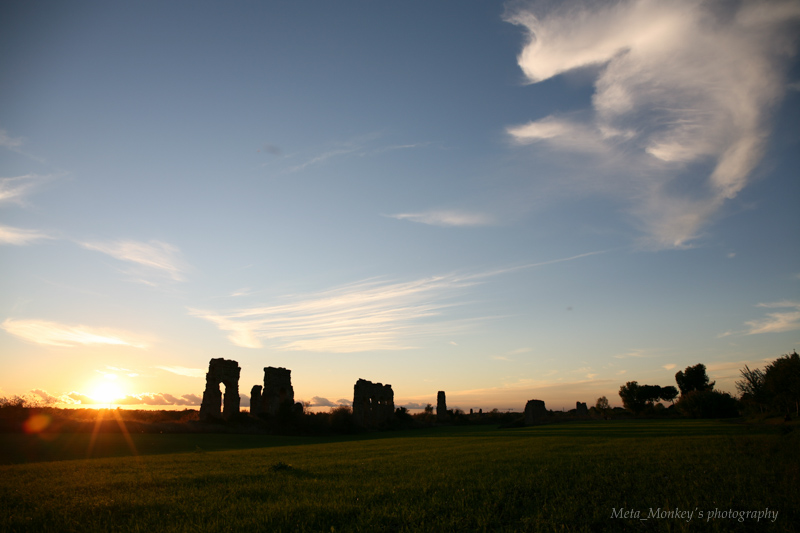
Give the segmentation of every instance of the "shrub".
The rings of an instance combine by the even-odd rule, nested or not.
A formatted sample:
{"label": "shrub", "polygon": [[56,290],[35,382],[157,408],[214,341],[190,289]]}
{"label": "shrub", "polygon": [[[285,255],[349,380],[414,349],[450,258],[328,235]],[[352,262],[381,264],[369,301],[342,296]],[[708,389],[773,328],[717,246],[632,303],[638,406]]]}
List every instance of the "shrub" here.
{"label": "shrub", "polygon": [[694,390],[682,395],[676,406],[683,415],[693,418],[724,418],[735,417],[739,415],[739,402],[728,393],[712,390]]}

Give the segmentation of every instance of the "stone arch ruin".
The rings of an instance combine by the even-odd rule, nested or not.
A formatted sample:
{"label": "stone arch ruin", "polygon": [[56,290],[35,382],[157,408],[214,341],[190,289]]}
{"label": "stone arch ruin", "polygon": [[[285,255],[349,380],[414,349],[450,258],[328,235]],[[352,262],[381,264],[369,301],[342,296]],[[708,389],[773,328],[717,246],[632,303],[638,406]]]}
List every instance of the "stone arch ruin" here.
{"label": "stone arch ruin", "polygon": [[[239,381],[241,369],[236,361],[219,358],[210,360],[209,369],[206,375],[206,384],[200,409],[200,420],[207,420],[220,418],[220,410],[222,409],[221,417],[226,420],[239,413],[240,402],[239,389]],[[225,386],[224,399],[220,389],[220,383]]]}
{"label": "stone arch ruin", "polygon": [[390,384],[384,385],[380,383],[373,383],[363,379],[359,379],[354,386],[353,415],[354,422],[363,427],[376,427],[390,420],[394,413],[394,395]]}

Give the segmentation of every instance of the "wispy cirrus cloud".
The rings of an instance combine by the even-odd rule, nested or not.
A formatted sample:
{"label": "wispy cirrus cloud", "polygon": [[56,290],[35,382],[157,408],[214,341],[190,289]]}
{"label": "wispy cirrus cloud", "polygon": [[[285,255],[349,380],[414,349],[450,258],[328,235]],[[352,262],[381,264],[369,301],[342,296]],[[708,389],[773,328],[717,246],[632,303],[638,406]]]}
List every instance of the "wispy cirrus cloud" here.
{"label": "wispy cirrus cloud", "polygon": [[229,332],[228,339],[238,347],[261,348],[264,340],[269,340],[275,348],[287,350],[302,350],[341,353],[375,350],[400,350],[414,347],[409,341],[413,338],[427,335],[452,333],[461,326],[438,319],[444,309],[454,304],[450,301],[463,290],[478,283],[455,276],[441,276],[406,282],[390,282],[379,280],[368,280],[321,292],[284,298],[286,303],[271,306],[248,308],[224,312],[195,309],[188,309],[191,315],[210,321],[223,331]]}
{"label": "wispy cirrus cloud", "polygon": [[84,242],[80,243],[84,248],[104,253],[121,261],[133,263],[141,267],[145,267],[149,273],[155,272],[169,277],[174,281],[185,281],[184,273],[188,270],[178,248],[170,244],[155,240],[145,242],[130,240],[116,240],[105,242]]}
{"label": "wispy cirrus cloud", "polygon": [[618,354],[614,356],[615,359],[638,358],[648,358],[654,356],[649,354],[647,350],[639,349],[635,349],[623,354]]}
{"label": "wispy cirrus cloud", "polygon": [[23,143],[23,139],[13,137],[5,130],[0,129],[0,146],[14,150],[15,150],[21,147]]}
{"label": "wispy cirrus cloud", "polygon": [[315,155],[308,157],[301,163],[289,167],[288,172],[298,172],[314,166],[322,164],[330,160],[346,156],[356,156],[360,157],[371,156],[393,151],[410,149],[428,146],[430,143],[416,143],[381,145],[376,146],[376,140],[382,136],[378,133],[374,133],[357,137],[346,141],[336,143],[329,148]]}
{"label": "wispy cirrus cloud", "polygon": [[23,246],[39,240],[48,239],[52,239],[53,237],[42,231],[18,228],[0,225],[0,245],[12,245]]}
{"label": "wispy cirrus cloud", "polygon": [[797,330],[800,329],[800,302],[787,300],[768,303],[759,303],[756,307],[768,309],[786,309],[782,311],[767,312],[766,317],[745,322],[745,328],[740,330],[731,330],[718,335],[719,338],[735,335],[749,335],[769,333],[777,333]]}
{"label": "wispy cirrus cloud", "polygon": [[407,220],[419,223],[437,226],[454,226],[458,227],[479,226],[485,226],[494,224],[494,218],[484,213],[478,213],[455,210],[431,210],[431,211],[415,213],[404,213],[389,215],[385,216],[399,220]]}
{"label": "wispy cirrus cloud", "polygon": [[25,206],[25,197],[41,184],[53,176],[34,174],[27,174],[20,176],[0,178],[0,203],[14,203]]}
{"label": "wispy cirrus cloud", "polygon": [[266,339],[274,349],[343,353],[382,350],[400,350],[414,348],[413,339],[453,334],[474,326],[478,322],[495,317],[476,317],[449,321],[443,317],[445,310],[461,304],[458,299],[471,288],[494,276],[591,256],[604,252],[590,252],[569,257],[483,272],[437,276],[404,282],[371,279],[320,292],[283,297],[280,304],[223,311],[189,308],[189,314],[206,320],[228,333],[228,338],[234,345],[251,348],[261,348]]}
{"label": "wispy cirrus cloud", "polygon": [[747,330],[744,332],[749,335],[767,333],[773,333],[791,331],[800,329],[800,302],[784,300],[784,301],[769,303],[760,303],[757,307],[769,309],[787,309],[783,311],[768,312],[766,317],[761,319],[746,322]]}
{"label": "wispy cirrus cloud", "polygon": [[188,377],[199,378],[205,377],[206,370],[202,369],[185,367],[179,366],[156,366],[156,368],[179,375]]}
{"label": "wispy cirrus cloud", "polygon": [[795,24],[800,18],[800,3],[792,1],[721,3],[698,0],[667,2],[652,0],[631,0],[605,3],[562,2],[529,4],[508,13],[505,20],[524,27],[529,38],[517,60],[529,83],[538,83],[574,69],[596,67],[595,92],[589,117],[554,115],[508,128],[509,136],[519,144],[537,144],[553,149],[599,156],[616,164],[604,179],[609,180],[627,167],[627,183],[617,185],[626,191],[652,245],[665,248],[686,246],[728,199],[734,198],[748,183],[752,172],[761,159],[770,130],[769,113],[788,88],[783,76],[795,46]]}
{"label": "wispy cirrus cloud", "polygon": [[53,346],[68,347],[74,347],[92,345],[111,345],[128,346],[138,348],[146,348],[147,344],[144,340],[130,333],[107,328],[97,328],[80,325],[71,326],[49,321],[39,320],[23,320],[7,318],[0,326],[8,333],[34,343]]}
{"label": "wispy cirrus cloud", "polygon": [[311,166],[316,165],[335,157],[353,153],[358,151],[359,147],[346,147],[344,148],[338,148],[329,150],[312,157],[300,164],[290,167],[290,172],[297,172],[305,169]]}

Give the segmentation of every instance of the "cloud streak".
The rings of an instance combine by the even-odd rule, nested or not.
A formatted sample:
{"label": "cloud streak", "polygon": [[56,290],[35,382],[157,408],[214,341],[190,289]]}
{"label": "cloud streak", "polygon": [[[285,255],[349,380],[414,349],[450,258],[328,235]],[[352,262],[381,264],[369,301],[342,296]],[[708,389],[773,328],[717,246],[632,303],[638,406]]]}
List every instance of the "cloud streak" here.
{"label": "cloud streak", "polygon": [[19,205],[25,205],[24,198],[29,193],[48,177],[35,174],[26,174],[26,175],[4,178],[0,178],[0,203],[15,203]]}
{"label": "cloud streak", "polygon": [[48,239],[52,239],[53,237],[41,231],[4,226],[0,225],[0,245],[12,245],[23,246],[39,240]]}
{"label": "cloud streak", "polygon": [[121,261],[131,262],[152,272],[154,271],[165,275],[175,281],[185,281],[184,274],[187,268],[180,256],[180,252],[178,248],[170,244],[155,240],[147,242],[128,240],[117,240],[108,242],[84,242],[80,243],[84,248],[104,253]]}
{"label": "cloud streak", "polygon": [[786,89],[784,74],[788,59],[793,53],[793,23],[800,19],[800,4],[793,1],[753,2],[726,5],[698,0],[664,2],[653,0],[633,0],[610,3],[558,2],[546,10],[543,4],[509,13],[505,19],[526,29],[528,40],[517,60],[529,83],[538,83],[572,70],[593,66],[597,69],[591,113],[586,117],[553,115],[506,129],[513,140],[520,144],[540,144],[547,148],[603,156],[629,169],[629,177],[636,181],[632,199],[651,243],[661,247],[684,247],[728,199],[734,198],[748,183],[751,173],[762,158],[769,133],[769,113]]}
{"label": "cloud streak", "polygon": [[288,172],[298,172],[310,167],[322,164],[329,160],[345,156],[370,156],[400,150],[404,150],[427,146],[429,143],[396,144],[376,147],[370,145],[377,138],[381,136],[380,134],[369,134],[346,141],[338,143],[330,149],[309,158],[303,162],[288,168]]}
{"label": "cloud streak", "polygon": [[749,328],[744,332],[749,335],[767,333],[774,333],[792,331],[800,329],[800,302],[792,301],[781,301],[772,303],[760,303],[757,307],[771,309],[789,309],[785,311],[768,312],[766,317],[761,319],[746,322],[745,325]]}
{"label": "cloud streak", "polygon": [[488,215],[481,213],[473,213],[455,210],[431,210],[431,211],[416,213],[404,213],[385,216],[399,220],[408,220],[414,222],[430,225],[439,226],[453,226],[458,227],[481,226],[493,225],[494,219]]}
{"label": "cloud streak", "polygon": [[104,328],[94,328],[81,325],[75,326],[70,326],[42,320],[19,320],[8,318],[0,326],[6,332],[31,342],[44,345],[75,348],[79,346],[108,345],[127,346],[137,348],[146,348],[147,344],[130,333]]}
{"label": "cloud streak", "polygon": [[0,146],[13,150],[18,150],[22,145],[24,141],[20,138],[15,138],[10,136],[6,130],[0,130]]}
{"label": "cloud streak", "polygon": [[228,338],[234,345],[251,348],[261,348],[265,339],[277,349],[343,353],[376,350],[400,350],[412,348],[409,339],[426,335],[451,333],[458,329],[457,325],[439,319],[443,309],[454,304],[447,301],[458,295],[460,291],[477,283],[454,276],[441,276],[406,282],[390,282],[372,279],[312,294],[285,297],[286,303],[276,305],[219,312],[197,309],[188,309],[191,315],[210,321],[220,329],[229,333]]}
{"label": "cloud streak", "polygon": [[284,303],[274,305],[221,311],[188,308],[190,315],[209,321],[228,334],[228,338],[234,345],[250,348],[262,348],[266,340],[274,349],[342,353],[384,350],[401,350],[414,348],[412,340],[427,337],[447,335],[462,331],[490,317],[449,320],[442,318],[445,310],[461,304],[457,299],[470,289],[491,277],[526,269],[592,256],[604,252],[590,252],[569,257],[491,271],[469,274],[437,276],[404,282],[399,282],[371,279],[309,294],[283,297]]}
{"label": "cloud streak", "polygon": [[191,368],[179,366],[156,366],[155,368],[161,369],[171,373],[183,376],[197,378],[201,378],[205,377],[206,371],[203,369]]}

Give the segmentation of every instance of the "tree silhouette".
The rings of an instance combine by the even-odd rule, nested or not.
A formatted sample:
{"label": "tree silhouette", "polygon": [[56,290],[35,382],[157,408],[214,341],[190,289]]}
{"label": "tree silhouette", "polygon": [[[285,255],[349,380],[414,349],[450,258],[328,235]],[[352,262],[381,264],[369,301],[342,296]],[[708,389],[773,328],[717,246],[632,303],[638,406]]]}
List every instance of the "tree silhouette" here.
{"label": "tree silhouette", "polygon": [[706,390],[692,390],[682,395],[676,406],[680,412],[687,416],[694,418],[719,418],[734,417],[738,415],[738,404],[737,400],[727,393],[708,389]]}
{"label": "tree silhouette", "polygon": [[597,399],[595,407],[599,412],[603,414],[604,419],[607,419],[610,408],[609,401],[605,396],[601,396],[601,397]]}
{"label": "tree silhouette", "polygon": [[767,392],[772,398],[775,407],[788,416],[793,408],[796,416],[800,415],[800,357],[795,350],[792,354],[785,355],[777,359],[767,366],[764,373],[764,386]]}
{"label": "tree silhouette", "polygon": [[709,382],[709,378],[706,373],[706,368],[704,364],[700,363],[696,365],[687,367],[684,371],[680,371],[674,375],[682,396],[693,391],[705,391],[713,389],[715,382]]}
{"label": "tree silhouette", "polygon": [[638,398],[648,404],[653,404],[661,398],[662,392],[662,388],[657,385],[641,385],[639,389],[639,393]]}
{"label": "tree silhouette", "polygon": [[751,404],[757,406],[760,412],[764,412],[768,401],[768,392],[765,385],[765,372],[759,369],[752,370],[745,364],[745,368],[740,370],[742,379],[735,382],[735,386],[740,393],[742,401],[747,404]]}
{"label": "tree silhouette", "polygon": [[661,388],[661,394],[660,398],[665,401],[671,401],[674,405],[674,402],[678,395],[678,389],[673,386],[667,386]]}
{"label": "tree silhouette", "polygon": [[639,414],[644,410],[646,403],[640,397],[640,390],[641,388],[637,381],[631,381],[620,387],[619,394],[622,400],[624,407],[635,414]]}

